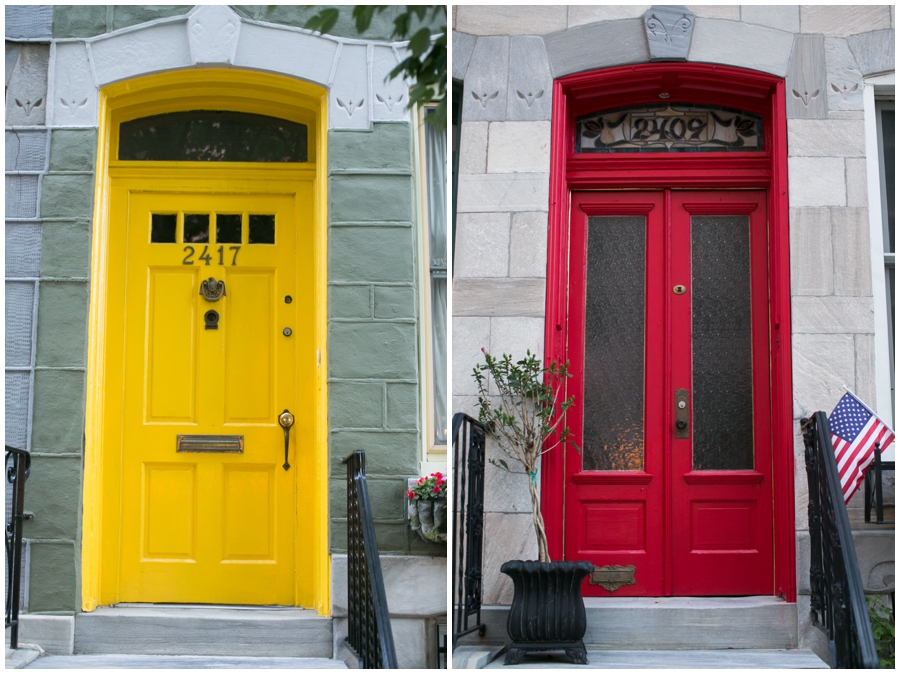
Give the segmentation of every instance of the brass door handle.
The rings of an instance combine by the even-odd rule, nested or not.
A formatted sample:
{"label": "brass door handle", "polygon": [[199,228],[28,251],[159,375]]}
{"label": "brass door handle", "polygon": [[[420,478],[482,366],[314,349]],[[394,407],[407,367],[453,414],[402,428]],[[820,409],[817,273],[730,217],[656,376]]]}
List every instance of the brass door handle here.
{"label": "brass door handle", "polygon": [[294,417],[286,408],[278,417],[278,424],[282,427],[284,434],[284,441],[285,461],[283,465],[284,470],[289,470],[290,466],[288,462],[289,446],[289,435],[290,429],[294,423]]}
{"label": "brass door handle", "polygon": [[682,388],[675,391],[675,439],[685,439],[690,438],[689,417],[690,417],[689,400],[689,394],[687,389]]}

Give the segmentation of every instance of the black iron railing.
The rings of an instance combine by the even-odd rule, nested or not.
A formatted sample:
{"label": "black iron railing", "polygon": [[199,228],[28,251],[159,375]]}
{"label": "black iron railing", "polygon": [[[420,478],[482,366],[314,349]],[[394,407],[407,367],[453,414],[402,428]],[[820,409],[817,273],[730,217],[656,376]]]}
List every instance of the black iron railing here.
{"label": "black iron railing", "polygon": [[375,532],[371,507],[367,488],[364,451],[355,451],[343,460],[347,467],[347,531],[348,553],[348,633],[347,642],[358,657],[360,668],[394,669],[398,667]]}
{"label": "black iron railing", "polygon": [[33,517],[24,513],[25,482],[29,474],[31,457],[27,451],[6,445],[5,459],[7,486],[7,494],[11,497],[7,508],[6,519],[6,553],[7,575],[5,627],[10,629],[10,648],[16,649],[18,645],[19,604],[21,584],[23,521]]}
{"label": "black iron railing", "polygon": [[486,429],[480,422],[463,413],[456,413],[452,419],[453,455],[453,488],[454,508],[453,531],[454,546],[453,593],[454,610],[453,643],[454,647],[460,638],[477,630],[480,636],[484,636],[486,627],[481,621],[483,545],[484,527],[484,485]]}
{"label": "black iron railing", "polygon": [[829,643],[833,668],[878,668],[879,662],[868,613],[847,511],[845,506],[827,418],[824,412],[816,412],[812,418],[801,421],[806,451],[806,464],[809,488],[808,514],[811,543],[810,577],[811,589],[811,616],[813,624],[824,631]]}
{"label": "black iron railing", "polygon": [[883,471],[895,471],[895,461],[886,462],[882,461],[879,443],[875,443],[874,460],[866,474],[864,487],[865,491],[864,496],[865,522],[870,524],[872,509],[874,505],[876,516],[876,524],[894,524],[894,521],[884,522],[884,509],[882,489],[882,477]]}

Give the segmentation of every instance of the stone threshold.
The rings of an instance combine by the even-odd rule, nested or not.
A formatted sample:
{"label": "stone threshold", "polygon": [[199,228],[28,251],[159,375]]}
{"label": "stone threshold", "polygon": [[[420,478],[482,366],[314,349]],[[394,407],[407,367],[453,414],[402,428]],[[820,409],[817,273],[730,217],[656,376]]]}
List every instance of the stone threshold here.
{"label": "stone threshold", "polygon": [[588,650],[588,665],[573,665],[564,654],[552,654],[528,656],[522,664],[505,667],[503,656],[494,660],[485,668],[532,669],[612,669],[742,669],[746,668],[785,669],[829,669],[828,665],[808,649],[779,650],[775,649],[721,649],[711,650]]}
{"label": "stone threshold", "polygon": [[346,664],[341,661],[323,658],[305,658],[269,657],[254,655],[243,657],[192,656],[128,655],[104,654],[97,655],[46,656],[33,661],[24,668],[35,669],[347,669]]}

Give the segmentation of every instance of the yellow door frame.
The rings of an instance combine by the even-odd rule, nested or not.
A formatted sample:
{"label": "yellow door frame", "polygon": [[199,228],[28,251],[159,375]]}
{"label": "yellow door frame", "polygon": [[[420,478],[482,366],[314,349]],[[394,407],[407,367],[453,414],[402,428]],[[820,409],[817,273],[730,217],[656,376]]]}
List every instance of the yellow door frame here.
{"label": "yellow door frame", "polygon": [[[101,572],[104,564],[119,565],[118,550],[108,542],[119,537],[110,534],[104,542],[103,508],[120,508],[120,503],[104,503],[104,484],[120,478],[105,468],[115,448],[106,446],[103,429],[107,406],[106,350],[109,330],[122,330],[122,323],[107,313],[110,286],[108,260],[109,251],[111,175],[165,169],[186,175],[200,165],[208,173],[224,172],[224,166],[201,162],[121,162],[117,158],[119,124],[131,119],[169,112],[203,109],[230,110],[278,117],[305,124],[310,130],[308,141],[310,163],[297,165],[241,164],[248,172],[268,173],[270,178],[290,179],[291,172],[315,170],[315,214],[314,231],[315,279],[316,413],[313,489],[311,494],[298,494],[298,513],[301,501],[315,522],[313,540],[296,541],[296,545],[312,546],[315,578],[314,607],[320,615],[329,615],[331,610],[328,536],[327,359],[326,354],[327,322],[327,91],[320,87],[280,75],[231,69],[196,69],[155,74],[109,85],[100,90],[97,165],[94,199],[87,369],[81,573],[83,611],[90,611],[105,603],[115,603],[116,598],[101,590]],[[311,571],[297,567],[294,574]]]}

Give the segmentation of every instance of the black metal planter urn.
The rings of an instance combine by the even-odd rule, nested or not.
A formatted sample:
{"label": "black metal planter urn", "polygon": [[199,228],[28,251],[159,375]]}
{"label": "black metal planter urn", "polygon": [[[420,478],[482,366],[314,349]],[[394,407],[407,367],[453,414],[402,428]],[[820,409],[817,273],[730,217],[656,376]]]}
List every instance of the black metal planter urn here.
{"label": "black metal planter urn", "polygon": [[593,572],[593,563],[585,561],[576,562],[570,561],[544,562],[515,560],[503,563],[500,570],[511,578],[514,584],[514,595],[507,623],[508,632],[513,641],[506,655],[505,665],[519,664],[527,653],[538,651],[562,650],[577,664],[587,664],[587,654],[583,639],[586,629],[586,614],[581,589],[583,579]]}

